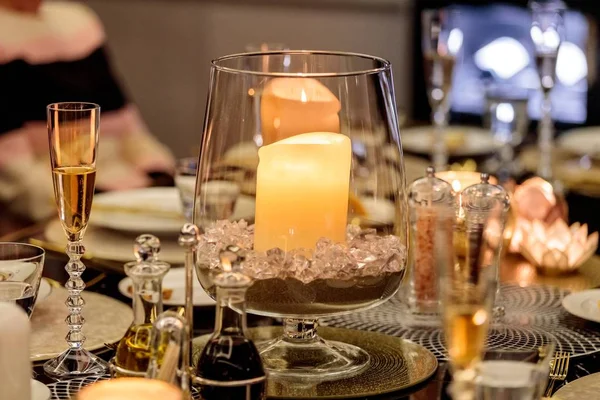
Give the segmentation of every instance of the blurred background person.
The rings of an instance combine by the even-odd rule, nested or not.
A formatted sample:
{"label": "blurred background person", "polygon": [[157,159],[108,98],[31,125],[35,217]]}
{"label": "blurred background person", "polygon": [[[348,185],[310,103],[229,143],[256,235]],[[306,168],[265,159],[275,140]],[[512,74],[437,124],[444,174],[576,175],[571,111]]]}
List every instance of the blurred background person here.
{"label": "blurred background person", "polygon": [[171,183],[174,160],[169,150],[150,134],[135,106],[128,100],[112,70],[105,47],[105,35],[102,24],[93,11],[81,4],[73,2],[44,2],[40,0],[0,0],[0,108],[0,200],[10,212],[25,215],[30,219],[39,220],[55,214],[51,173],[49,164],[46,119],[46,106],[51,103],[65,101],[81,101],[97,103],[101,106],[101,120],[96,189],[102,191],[126,189]]}

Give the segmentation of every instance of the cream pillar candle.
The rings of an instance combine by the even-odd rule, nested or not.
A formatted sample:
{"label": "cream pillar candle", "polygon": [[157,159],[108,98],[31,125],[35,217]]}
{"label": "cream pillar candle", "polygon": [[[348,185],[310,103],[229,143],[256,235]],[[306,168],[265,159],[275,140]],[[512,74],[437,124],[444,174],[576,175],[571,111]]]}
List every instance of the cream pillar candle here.
{"label": "cream pillar candle", "polygon": [[21,400],[31,400],[31,384],[32,368],[29,357],[30,324],[27,314],[19,307],[15,304],[11,303],[0,303],[0,399]]}
{"label": "cream pillar candle", "polygon": [[261,128],[263,140],[263,144],[270,144],[282,139],[307,132],[340,132],[340,123],[338,113],[341,109],[341,105],[337,97],[325,86],[317,80],[310,78],[275,78],[267,83],[261,95]]}
{"label": "cream pillar candle", "polygon": [[351,155],[351,141],[347,136],[335,133],[316,132],[297,135],[260,148],[257,175],[257,184],[254,250],[263,251],[277,247],[287,251],[297,248],[313,249],[319,238],[325,237],[337,242],[344,242],[347,220]]}
{"label": "cream pillar candle", "polygon": [[143,378],[119,378],[106,381],[99,382],[86,387],[78,394],[77,400],[183,400],[183,395],[180,389],[170,384],[163,381]]}

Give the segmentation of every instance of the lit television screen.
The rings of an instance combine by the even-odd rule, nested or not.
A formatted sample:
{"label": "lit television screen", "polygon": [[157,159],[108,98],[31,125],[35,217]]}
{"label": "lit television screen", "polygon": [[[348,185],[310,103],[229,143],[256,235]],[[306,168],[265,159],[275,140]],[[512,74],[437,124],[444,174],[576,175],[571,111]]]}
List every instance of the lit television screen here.
{"label": "lit television screen", "polygon": [[[453,45],[457,48],[459,61],[455,68],[451,97],[453,113],[483,114],[485,102],[485,79],[491,79],[498,84],[507,84],[529,92],[528,112],[531,119],[539,119],[540,115],[542,95],[538,76],[535,65],[534,46],[530,36],[531,16],[529,9],[508,5],[492,5],[488,6],[458,6],[453,8],[459,12],[450,37],[454,41]],[[588,85],[587,81],[588,65],[585,52],[589,26],[584,14],[568,10],[565,15],[565,37],[559,52],[556,69],[557,75],[557,83],[552,93],[553,109],[553,118],[560,122],[576,124],[585,123],[587,111],[586,101]]]}

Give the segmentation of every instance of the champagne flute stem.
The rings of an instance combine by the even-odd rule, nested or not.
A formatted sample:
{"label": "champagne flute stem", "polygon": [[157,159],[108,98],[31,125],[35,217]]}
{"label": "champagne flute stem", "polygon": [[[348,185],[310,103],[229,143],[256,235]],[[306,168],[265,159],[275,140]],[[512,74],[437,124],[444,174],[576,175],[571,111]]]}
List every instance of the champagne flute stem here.
{"label": "champagne flute stem", "polygon": [[447,113],[442,104],[441,104],[434,108],[432,115],[432,119],[434,123],[433,161],[434,166],[437,171],[442,171],[447,169],[448,161],[448,154],[444,135],[447,125]]}
{"label": "champagne flute stem", "polygon": [[549,180],[552,178],[552,165],[551,167],[552,160],[553,138],[553,125],[551,111],[552,111],[552,107],[549,90],[544,90],[544,98],[542,104],[542,115],[540,120],[540,124],[538,132],[538,145],[540,153],[540,157],[537,174],[544,179]]}
{"label": "champagne flute stem", "polygon": [[66,248],[66,253],[69,257],[69,261],[65,268],[69,275],[69,279],[66,283],[65,286],[69,294],[65,303],[69,311],[69,315],[66,320],[69,330],[66,340],[70,348],[77,349],[81,349],[86,338],[82,331],[84,320],[82,313],[82,309],[85,303],[84,299],[81,297],[81,293],[85,288],[85,283],[81,277],[85,269],[85,265],[80,261],[85,252],[85,248],[80,240],[76,241],[69,241]]}

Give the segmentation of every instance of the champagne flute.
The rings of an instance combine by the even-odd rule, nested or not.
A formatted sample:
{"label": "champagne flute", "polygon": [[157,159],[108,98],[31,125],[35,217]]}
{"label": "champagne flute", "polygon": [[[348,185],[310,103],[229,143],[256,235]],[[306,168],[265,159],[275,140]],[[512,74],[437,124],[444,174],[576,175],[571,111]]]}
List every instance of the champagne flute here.
{"label": "champagne flute", "polygon": [[68,241],[66,250],[69,260],[65,268],[69,275],[69,279],[64,286],[69,292],[66,302],[69,314],[65,321],[70,329],[65,339],[69,348],[44,364],[44,370],[48,375],[61,379],[104,373],[107,369],[107,363],[82,347],[86,338],[81,330],[84,323],[82,312],[85,301],[80,295],[86,286],[81,276],[85,269],[81,259],[85,251],[82,241],[87,225],[91,209],[95,184],[96,168],[95,164],[97,150],[100,115],[100,106],[92,103],[68,102],[47,105],[47,117],[50,153],[55,196],[59,217]]}
{"label": "champagne flute", "polygon": [[443,134],[448,123],[448,115],[450,108],[450,95],[452,87],[452,79],[456,60],[455,54],[450,47],[451,20],[454,12],[444,9],[442,10],[425,10],[422,14],[423,39],[422,43],[428,100],[432,110],[432,120],[435,127],[434,133],[432,162],[437,170],[445,170],[448,163],[448,153]]}
{"label": "champagne flute", "polygon": [[532,26],[530,32],[535,48],[536,64],[540,79],[543,97],[538,135],[538,145],[540,152],[540,157],[537,174],[547,180],[551,179],[552,172],[551,163],[551,156],[553,145],[553,138],[552,107],[550,94],[555,85],[556,79],[556,67],[559,50],[564,34],[564,18],[565,4],[560,0],[533,0],[528,3],[532,13]]}
{"label": "champagne flute", "polygon": [[477,366],[482,359],[492,315],[492,310],[497,284],[496,273],[491,261],[500,243],[498,235],[504,214],[504,205],[499,201],[494,207],[483,226],[479,239],[474,238],[469,247],[469,257],[463,258],[455,256],[453,241],[452,206],[444,213],[438,212],[439,218],[437,226],[435,255],[439,269],[440,281],[440,291],[443,326],[452,374],[454,383],[451,387],[453,399],[472,399],[474,395]]}

